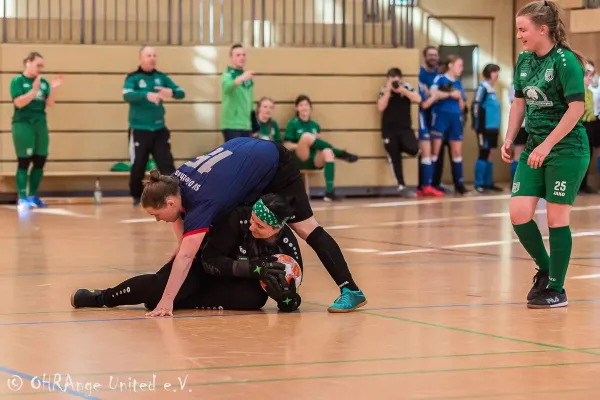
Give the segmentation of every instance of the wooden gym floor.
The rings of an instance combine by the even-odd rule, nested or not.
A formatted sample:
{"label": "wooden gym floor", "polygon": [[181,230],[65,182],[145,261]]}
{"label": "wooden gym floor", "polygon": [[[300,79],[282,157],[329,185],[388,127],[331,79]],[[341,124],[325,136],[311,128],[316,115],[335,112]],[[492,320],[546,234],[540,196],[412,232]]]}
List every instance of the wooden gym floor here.
{"label": "wooden gym floor", "polygon": [[[71,310],[69,296],[76,287],[106,288],[138,273],[158,270],[174,247],[173,237],[167,224],[147,221],[148,216],[121,200],[96,206],[58,204],[20,219],[13,207],[0,207],[2,263],[0,278],[0,397],[14,398],[177,399],[501,399],[598,399],[600,395],[600,268],[600,196],[579,196],[572,215],[573,259],[565,284],[571,305],[557,310],[528,310],[524,304],[534,270],[533,264],[515,239],[508,217],[508,195],[406,201],[393,199],[348,200],[333,206],[314,200],[315,215],[342,245],[356,280],[368,296],[369,304],[359,313],[329,315],[325,309],[339,293],[314,254],[303,242],[306,265],[301,313],[278,315],[272,302],[259,312],[179,311],[173,319],[148,319],[141,308]],[[543,234],[547,235],[544,204],[537,213]]]}

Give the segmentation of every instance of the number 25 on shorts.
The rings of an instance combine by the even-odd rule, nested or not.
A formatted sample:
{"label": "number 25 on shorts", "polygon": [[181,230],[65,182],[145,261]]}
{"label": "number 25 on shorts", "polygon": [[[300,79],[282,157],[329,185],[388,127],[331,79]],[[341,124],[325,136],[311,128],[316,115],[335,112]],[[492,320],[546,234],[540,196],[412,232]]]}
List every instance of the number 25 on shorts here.
{"label": "number 25 on shorts", "polygon": [[565,195],[566,185],[566,181],[555,181],[554,190],[554,195],[557,196],[564,197]]}

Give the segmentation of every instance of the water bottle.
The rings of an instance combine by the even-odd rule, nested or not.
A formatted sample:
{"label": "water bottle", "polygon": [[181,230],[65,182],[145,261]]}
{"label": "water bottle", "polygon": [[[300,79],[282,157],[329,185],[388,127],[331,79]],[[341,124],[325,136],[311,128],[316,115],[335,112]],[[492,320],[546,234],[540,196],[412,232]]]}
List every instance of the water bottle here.
{"label": "water bottle", "polygon": [[100,182],[99,178],[97,178],[95,184],[94,197],[94,201],[96,205],[97,205],[101,204],[102,200],[102,193],[101,189]]}

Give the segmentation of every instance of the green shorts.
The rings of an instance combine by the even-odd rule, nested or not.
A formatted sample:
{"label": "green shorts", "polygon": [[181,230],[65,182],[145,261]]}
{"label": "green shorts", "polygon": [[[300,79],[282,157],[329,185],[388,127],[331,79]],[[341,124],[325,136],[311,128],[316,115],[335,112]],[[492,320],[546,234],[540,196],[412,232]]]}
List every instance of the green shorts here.
{"label": "green shorts", "polygon": [[34,155],[44,156],[48,156],[49,138],[49,134],[46,120],[40,120],[35,122],[14,122],[12,125],[13,140],[16,154],[18,158],[28,158]]}
{"label": "green shorts", "polygon": [[310,154],[308,159],[304,161],[300,160],[294,152],[294,157],[298,166],[300,170],[319,170],[323,168],[324,167],[316,167],[315,164],[315,160],[317,153],[317,152],[312,150],[311,149]]}
{"label": "green shorts", "polygon": [[580,187],[582,181],[585,176],[589,166],[590,159],[589,155],[580,156],[576,156],[549,154],[544,161],[542,167],[535,169],[531,168],[527,163],[528,158],[530,155],[530,151],[523,151],[520,156],[512,187],[512,196],[529,196],[542,198],[551,203],[565,204],[572,205],[574,202]]}

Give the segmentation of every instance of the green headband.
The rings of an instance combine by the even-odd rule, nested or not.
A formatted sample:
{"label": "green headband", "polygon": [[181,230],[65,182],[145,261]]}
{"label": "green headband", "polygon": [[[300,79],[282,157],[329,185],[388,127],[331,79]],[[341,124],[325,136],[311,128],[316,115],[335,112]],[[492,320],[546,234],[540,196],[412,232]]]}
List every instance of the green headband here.
{"label": "green headband", "polygon": [[264,222],[270,226],[276,228],[283,228],[286,222],[290,218],[285,218],[281,222],[278,217],[267,207],[260,198],[254,205],[252,209],[260,220]]}

